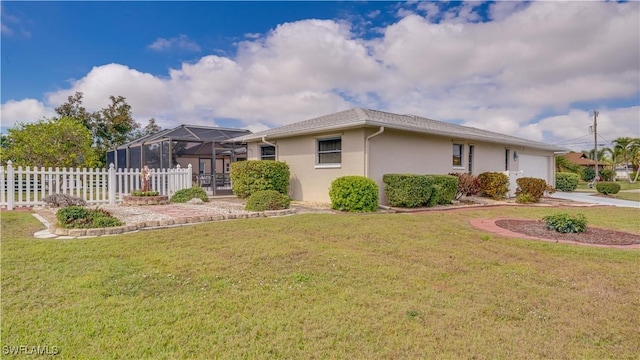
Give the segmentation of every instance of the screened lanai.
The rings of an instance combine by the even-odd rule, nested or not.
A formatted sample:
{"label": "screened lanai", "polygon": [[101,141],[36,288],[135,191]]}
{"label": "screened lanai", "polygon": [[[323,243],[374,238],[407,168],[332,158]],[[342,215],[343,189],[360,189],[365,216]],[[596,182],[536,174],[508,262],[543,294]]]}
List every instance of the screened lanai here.
{"label": "screened lanai", "polygon": [[141,169],[145,165],[153,169],[173,168],[179,165],[183,167],[192,166],[195,182],[207,189],[213,190],[220,189],[226,189],[230,184],[228,176],[231,162],[246,160],[246,146],[242,144],[225,142],[225,140],[252,133],[248,130],[189,125],[181,125],[175,128],[163,130],[143,137],[121,146],[107,153],[107,164],[113,163],[117,168]]}

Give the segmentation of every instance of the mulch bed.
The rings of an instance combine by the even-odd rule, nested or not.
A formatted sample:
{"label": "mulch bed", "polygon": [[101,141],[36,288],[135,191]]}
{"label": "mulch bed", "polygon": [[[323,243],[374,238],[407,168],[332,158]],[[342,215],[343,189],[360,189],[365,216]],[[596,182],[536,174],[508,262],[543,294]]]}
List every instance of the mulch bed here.
{"label": "mulch bed", "polygon": [[537,220],[517,220],[505,219],[495,221],[497,226],[511,231],[530,236],[552,240],[562,240],[573,241],[582,243],[608,245],[625,245],[640,244],[640,235],[626,232],[589,227],[582,233],[562,233],[547,229],[545,222]]}

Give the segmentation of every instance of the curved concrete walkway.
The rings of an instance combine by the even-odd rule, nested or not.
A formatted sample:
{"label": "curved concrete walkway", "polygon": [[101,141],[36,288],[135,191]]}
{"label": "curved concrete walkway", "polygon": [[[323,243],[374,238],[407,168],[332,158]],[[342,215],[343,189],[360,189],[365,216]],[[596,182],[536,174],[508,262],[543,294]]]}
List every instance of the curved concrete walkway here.
{"label": "curved concrete walkway", "polygon": [[592,193],[576,192],[561,192],[559,191],[547,196],[554,198],[574,201],[583,203],[587,204],[598,205],[602,205],[622,207],[640,208],[640,202],[616,199],[596,195]]}

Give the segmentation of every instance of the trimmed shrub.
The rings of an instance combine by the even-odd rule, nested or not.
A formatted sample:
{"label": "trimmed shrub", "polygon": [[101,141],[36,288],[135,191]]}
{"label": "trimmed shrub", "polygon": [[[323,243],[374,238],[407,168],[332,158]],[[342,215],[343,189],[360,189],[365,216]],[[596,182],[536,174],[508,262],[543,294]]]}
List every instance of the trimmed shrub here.
{"label": "trimmed shrub", "polygon": [[428,203],[433,191],[434,179],[423,175],[407,174],[385,174],[383,177],[384,188],[388,204],[395,207],[407,207],[407,208],[424,206]]}
{"label": "trimmed shrub", "polygon": [[124,225],[121,221],[114,217],[108,211],[100,209],[88,209],[78,206],[68,206],[57,211],[56,216],[61,226],[65,228],[95,228],[119,226]]}
{"label": "trimmed shrub", "polygon": [[600,193],[606,195],[612,194],[616,194],[620,191],[621,187],[618,183],[612,182],[600,182],[596,184],[596,190]]}
{"label": "trimmed shrub", "polygon": [[285,163],[280,161],[266,160],[248,160],[232,163],[230,175],[233,193],[240,198],[246,198],[257,191],[266,190],[275,190],[282,194],[288,194],[290,174],[289,166]]}
{"label": "trimmed shrub", "polygon": [[458,180],[456,176],[448,175],[426,175],[434,179],[434,185],[431,197],[436,199],[429,199],[429,203],[434,203],[434,205],[441,204],[449,204],[455,199],[457,192],[458,184]]}
{"label": "trimmed shrub", "polygon": [[456,176],[458,180],[457,190],[456,195],[454,199],[457,200],[464,196],[473,196],[478,194],[481,190],[480,186],[480,182],[479,178],[470,174],[466,173],[451,173],[448,175]]}
{"label": "trimmed shrub", "polygon": [[595,177],[595,171],[594,169],[590,167],[587,167],[583,169],[582,173],[582,177],[584,181],[586,181],[591,182]]}
{"label": "trimmed shrub", "polygon": [[331,183],[330,191],[329,195],[331,200],[332,208],[343,211],[358,212],[367,212],[376,211],[378,207],[378,186],[374,181],[368,178],[360,176],[344,176],[336,179]]}
{"label": "trimmed shrub", "polygon": [[551,186],[547,184],[545,180],[537,178],[525,177],[516,179],[517,186],[516,193],[515,191],[516,196],[524,195],[528,195],[526,200],[532,200],[528,202],[538,203],[546,191],[547,192],[552,193],[555,191]]}
{"label": "trimmed shrub", "polygon": [[575,190],[577,187],[580,179],[578,174],[573,173],[561,172],[557,172],[556,175],[556,188],[561,191],[568,192]]}
{"label": "trimmed shrub", "polygon": [[606,181],[613,181],[614,173],[611,169],[601,169],[603,170],[599,170],[599,174],[605,182]]}
{"label": "trimmed shrub", "polygon": [[280,210],[284,209],[288,209],[290,204],[291,200],[287,195],[282,194],[277,191],[273,190],[262,190],[254,193],[247,198],[247,202],[244,210],[253,211]]}
{"label": "trimmed shrub", "polygon": [[484,172],[478,176],[481,186],[481,193],[485,196],[491,197],[492,199],[497,200],[504,199],[509,190],[509,178],[506,174],[499,172]]}
{"label": "trimmed shrub", "polygon": [[530,194],[526,193],[522,193],[518,195],[517,194],[516,201],[517,203],[524,204],[539,202],[539,198],[536,202],[535,197]]}
{"label": "trimmed shrub", "polygon": [[43,198],[43,202],[53,207],[58,207],[79,206],[86,206],[86,201],[80,198],[65,194],[53,194]]}
{"label": "trimmed shrub", "polygon": [[176,203],[185,203],[194,198],[200,199],[204,202],[208,201],[207,195],[204,189],[200,187],[191,187],[193,188],[182,189],[175,192],[169,201]]}
{"label": "trimmed shrub", "polygon": [[563,233],[578,233],[586,231],[587,227],[587,222],[586,218],[584,214],[579,214],[572,216],[566,213],[560,213],[543,217],[543,221],[545,221],[547,229],[552,230]]}

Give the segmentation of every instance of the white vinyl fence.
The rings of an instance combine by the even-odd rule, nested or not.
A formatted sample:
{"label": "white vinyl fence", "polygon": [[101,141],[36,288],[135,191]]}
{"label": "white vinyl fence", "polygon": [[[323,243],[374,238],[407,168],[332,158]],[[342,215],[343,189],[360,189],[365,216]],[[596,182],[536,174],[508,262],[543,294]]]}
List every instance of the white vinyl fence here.
{"label": "white vinyl fence", "polygon": [[[0,165],[0,206],[5,207],[10,210],[17,206],[31,206],[44,204],[43,198],[53,194],[65,194],[75,196],[83,199],[89,204],[114,204],[122,201],[123,196],[141,188],[140,169],[116,169],[112,163],[108,169],[53,168],[21,167],[14,168],[9,160],[6,167]],[[153,169],[151,173],[151,189],[158,192],[162,195],[171,195],[179,190],[192,187],[192,167],[181,169],[179,165],[173,169]]]}

